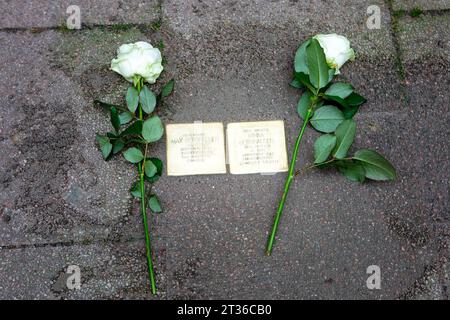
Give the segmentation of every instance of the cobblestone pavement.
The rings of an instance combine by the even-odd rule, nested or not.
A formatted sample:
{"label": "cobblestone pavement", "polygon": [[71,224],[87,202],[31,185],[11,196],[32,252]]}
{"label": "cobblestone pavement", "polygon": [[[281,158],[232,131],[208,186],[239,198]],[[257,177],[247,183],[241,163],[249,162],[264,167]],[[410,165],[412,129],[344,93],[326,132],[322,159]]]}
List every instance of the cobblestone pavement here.
{"label": "cobblestone pavement", "polygon": [[[349,37],[358,57],[342,69],[342,77],[349,80],[368,100],[356,118],[359,126],[355,147],[370,147],[380,151],[397,166],[398,178],[395,182],[355,184],[332,172],[310,172],[293,181],[273,256],[264,257],[264,246],[286,175],[231,175],[163,177],[155,186],[166,211],[150,219],[158,287],[157,299],[245,298],[258,299],[449,299],[449,208],[448,204],[449,46],[450,15],[448,1],[398,0],[276,0],[224,1],[202,0],[80,0],[74,1],[0,0],[0,148],[0,299],[152,299],[146,274],[145,249],[139,205],[127,192],[135,173],[121,157],[104,163],[95,143],[95,133],[108,129],[108,115],[93,105],[93,99],[122,103],[126,83],[108,67],[120,44],[144,39],[161,48],[165,57],[165,71],[159,84],[175,76],[177,87],[158,112],[166,123],[205,121],[285,120],[289,153],[301,123],[295,111],[299,92],[289,87],[297,45],[312,34],[337,32]],[[309,128],[300,150],[299,167],[312,162],[312,144],[317,134]],[[82,30],[68,30],[65,26],[68,5],[76,4],[81,8]],[[381,290],[368,290],[366,284],[368,265],[379,265],[382,273]],[[66,285],[68,265],[80,266],[82,283],[80,290],[69,290]],[[366,25],[368,6],[377,4],[381,13],[381,29],[369,29]],[[164,141],[156,144],[151,153],[165,159]]]}

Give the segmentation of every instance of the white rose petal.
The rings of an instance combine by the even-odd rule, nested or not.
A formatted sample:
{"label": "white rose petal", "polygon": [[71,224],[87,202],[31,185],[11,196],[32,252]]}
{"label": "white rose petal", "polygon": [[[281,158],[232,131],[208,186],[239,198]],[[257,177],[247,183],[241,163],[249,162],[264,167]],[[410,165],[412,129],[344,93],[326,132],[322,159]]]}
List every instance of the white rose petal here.
{"label": "white rose petal", "polygon": [[334,34],[320,34],[312,37],[317,40],[323,49],[326,57],[327,63],[330,67],[335,69],[335,75],[340,73],[339,69],[341,68],[344,63],[355,58],[354,50],[350,46],[349,40],[345,37],[340,35]]}
{"label": "white rose petal", "polygon": [[133,44],[124,44],[120,46],[117,52],[117,58],[111,61],[111,69],[124,77],[127,81],[132,82],[135,77],[142,77],[147,82],[151,84],[155,83],[163,69],[161,52],[156,48],[152,47],[152,45],[146,42],[140,41]]}

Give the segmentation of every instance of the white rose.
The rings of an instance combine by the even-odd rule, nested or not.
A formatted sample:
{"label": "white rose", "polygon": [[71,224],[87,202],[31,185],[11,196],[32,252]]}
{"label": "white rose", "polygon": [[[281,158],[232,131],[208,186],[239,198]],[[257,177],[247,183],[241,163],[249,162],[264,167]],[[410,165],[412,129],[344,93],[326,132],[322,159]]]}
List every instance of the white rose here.
{"label": "white rose", "polygon": [[335,74],[339,74],[341,72],[339,70],[345,62],[349,60],[354,60],[355,56],[354,50],[350,46],[350,41],[345,37],[340,35],[334,34],[320,34],[312,37],[317,40],[323,49],[326,57],[327,63],[330,67],[335,69]]}
{"label": "white rose", "polygon": [[153,84],[159,76],[163,69],[161,53],[159,49],[153,47],[149,43],[140,41],[133,44],[125,44],[121,45],[117,52],[117,58],[111,61],[111,69],[121,75],[127,80],[132,83],[135,78],[141,77],[148,83]]}

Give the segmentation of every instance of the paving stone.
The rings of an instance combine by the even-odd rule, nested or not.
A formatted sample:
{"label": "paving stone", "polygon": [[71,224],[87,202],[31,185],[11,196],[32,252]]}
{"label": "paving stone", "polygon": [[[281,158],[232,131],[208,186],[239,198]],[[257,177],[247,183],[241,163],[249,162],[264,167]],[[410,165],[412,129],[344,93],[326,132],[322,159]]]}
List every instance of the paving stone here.
{"label": "paving stone", "polygon": [[418,18],[410,18],[406,17],[399,20],[399,41],[401,56],[405,73],[405,82],[408,95],[410,109],[414,109],[422,115],[427,114],[434,113],[439,117],[446,115],[448,118],[448,102],[449,82],[448,69],[450,65],[449,56],[448,57],[450,38],[447,31],[450,26],[450,14],[445,15],[431,16],[425,16]]}
{"label": "paving stone", "polygon": [[408,16],[402,17],[399,21],[399,39],[403,61],[407,63],[416,60],[430,60],[433,58],[444,58],[448,59],[449,45],[450,37],[447,32],[450,26],[450,14],[444,14],[440,15],[427,15],[416,18],[406,17]]}
{"label": "paving stone", "polygon": [[[140,241],[124,243],[95,243],[83,245],[32,247],[0,250],[0,299],[155,299],[166,298],[165,250],[159,247],[160,243],[156,241],[152,244],[157,254],[155,268],[158,293],[154,298],[150,293],[145,254],[145,243]],[[67,286],[68,277],[67,268],[74,265],[80,267],[81,285],[80,289],[69,290]]]}
{"label": "paving stone", "polygon": [[[356,61],[345,66],[342,70],[342,78],[351,81],[360,92],[369,98],[369,103],[365,106],[365,110],[378,111],[389,111],[402,108],[400,89],[400,81],[397,76],[395,50],[390,32],[389,11],[382,1],[375,2],[382,10],[382,24],[379,30],[366,29],[367,7],[374,2],[354,1],[333,1],[325,3],[321,1],[295,2],[281,1],[273,2],[259,1],[237,2],[203,2],[193,1],[168,1],[163,3],[163,13],[165,53],[169,61],[173,61],[174,75],[188,83],[199,82],[195,87],[200,88],[206,82],[213,87],[213,79],[224,79],[228,82],[253,81],[251,89],[268,92],[262,85],[286,87],[293,70],[293,56],[298,45],[308,37],[321,32],[336,32],[348,36],[358,56]],[[279,94],[284,102],[286,95],[285,90]],[[245,93],[250,97],[257,93]],[[183,103],[177,103],[181,108]]]}
{"label": "paving stone", "polygon": [[[131,200],[128,190],[136,175],[132,167],[120,157],[108,162],[103,161],[95,142],[95,133],[110,130],[109,115],[93,106],[93,99],[122,103],[126,84],[119,76],[108,70],[110,61],[120,43],[149,38],[137,29],[113,32],[99,30],[75,32],[44,31],[40,33],[22,32],[1,32],[2,44],[0,61],[4,77],[0,81],[2,111],[1,143],[3,152],[0,156],[0,164],[2,169],[0,200],[1,215],[0,224],[0,245],[76,241],[91,239],[123,238],[142,236],[142,226],[138,203]],[[156,216],[152,223],[158,225],[159,221]]]}
{"label": "paving stone", "polygon": [[[427,300],[448,300],[448,296],[446,290],[449,284],[448,272],[450,271],[450,266],[448,261],[443,267],[443,275],[441,275],[440,271],[433,268],[429,268],[425,269],[422,277],[416,280],[414,286],[401,298],[404,299]],[[441,284],[444,283],[444,286]]]}
{"label": "paving stone", "polygon": [[[301,41],[318,32],[336,32],[348,35],[359,57],[342,69],[342,78],[349,80],[369,100],[358,115],[358,133],[352,152],[363,147],[375,148],[394,163],[399,173],[396,182],[355,184],[331,170],[308,172],[294,179],[272,257],[264,257],[264,248],[286,175],[218,175],[162,178],[154,187],[166,211],[151,219],[153,247],[156,253],[160,298],[347,298],[351,299],[422,298],[447,298],[440,290],[448,286],[448,187],[445,182],[448,173],[447,136],[446,99],[447,41],[441,14],[414,19],[400,18],[400,46],[407,82],[399,80],[387,6],[384,1],[197,1],[163,1],[162,29],[155,33],[150,26],[90,29],[74,32],[32,30],[1,32],[0,64],[4,75],[0,80],[0,142],[3,151],[0,156],[0,298],[149,298],[139,205],[130,199],[127,189],[135,177],[131,167],[120,159],[104,162],[94,142],[94,132],[109,130],[108,115],[92,106],[93,98],[119,103],[127,86],[122,79],[107,69],[117,47],[124,42],[147,40],[163,48],[167,64],[159,85],[175,75],[177,88],[159,111],[165,122],[272,120],[284,118],[289,155],[301,123],[294,109],[301,92],[289,87],[294,51]],[[300,150],[299,168],[313,161],[312,145],[318,134],[308,128]],[[82,290],[67,291],[65,269],[70,264],[78,264],[82,271]],[[380,31],[365,28],[366,8],[373,4],[381,6],[382,24]],[[380,265],[382,274],[382,290],[366,289],[367,266]],[[100,10],[107,23],[140,23],[131,11],[122,11],[114,22],[108,10]],[[26,18],[27,23],[7,24],[4,28],[36,27],[36,17]],[[151,152],[165,160],[165,143],[157,143]],[[17,14],[10,8],[4,11],[13,17]],[[39,26],[59,26],[59,22]]]}
{"label": "paving stone", "polygon": [[[295,37],[300,35],[304,38],[320,32],[335,32],[344,34],[354,41],[358,52],[362,51],[367,55],[377,56],[383,53],[390,54],[391,42],[386,40],[389,36],[389,17],[388,10],[383,1],[358,1],[354,0],[336,1],[296,1],[278,0],[274,1],[252,0],[243,2],[235,1],[211,1],[189,0],[185,1],[175,0],[168,0],[163,3],[162,9],[163,13],[163,22],[182,34],[186,38],[191,38],[197,31],[212,31],[219,25],[228,26],[232,25],[241,26],[256,26],[273,27],[273,33],[282,32],[288,27]],[[366,27],[367,8],[372,5],[376,5],[381,8],[382,28],[378,30],[371,30]],[[377,53],[372,49],[377,46]]]}
{"label": "paving stone", "polygon": [[[343,73],[369,100],[358,116],[362,122],[357,147],[370,147],[379,150],[395,163],[400,173],[399,181],[391,183],[352,184],[333,172],[309,174],[293,183],[274,254],[270,259],[263,256],[266,239],[284,182],[284,173],[272,176],[251,175],[247,176],[167,177],[159,186],[165,200],[168,234],[177,235],[168,244],[169,286],[173,291],[167,294],[174,298],[333,298],[400,298],[423,273],[424,268],[438,263],[441,240],[434,231],[434,219],[442,216],[445,206],[445,186],[439,183],[445,173],[434,165],[439,161],[427,154],[412,160],[409,150],[419,147],[427,151],[430,146],[424,143],[416,146],[417,134],[421,132],[423,141],[432,140],[433,149],[443,148],[444,136],[428,129],[433,117],[420,122],[399,111],[404,108],[394,49],[389,33],[390,26],[374,31],[364,30],[364,14],[358,14],[368,3],[354,2],[343,4],[314,2],[315,12],[305,3],[232,2],[168,1],[163,4],[163,34],[169,73],[177,76],[176,92],[168,101],[172,114],[168,122],[269,120],[285,119],[289,154],[301,124],[294,110],[300,93],[288,86],[291,77],[293,56],[297,45],[309,35],[323,31],[318,13],[334,12],[323,28],[348,35],[359,54],[357,60],[344,66]],[[365,288],[366,268],[372,264],[380,265],[386,280],[382,291],[371,291]],[[300,152],[299,167],[312,162],[312,145],[317,134],[309,129]],[[433,169],[431,182],[422,166]],[[415,185],[422,185],[425,189],[416,190]],[[445,125],[440,122],[436,129]]]}
{"label": "paving stone", "polygon": [[159,0],[112,0],[79,0],[75,2],[67,0],[60,1],[38,0],[1,0],[0,2],[2,9],[0,16],[0,28],[38,28],[66,26],[66,21],[72,13],[67,13],[69,5],[76,5],[80,8],[81,22],[84,25],[101,25],[124,24],[150,24],[159,22],[160,12]]}
{"label": "paving stone", "polygon": [[415,8],[418,8],[422,10],[440,10],[449,9],[450,7],[448,1],[444,0],[394,0],[393,3],[393,9],[396,10],[411,10]]}
{"label": "paving stone", "polygon": [[[387,115],[369,115],[357,120],[360,126],[354,150],[364,147],[377,149],[397,165],[399,179],[392,183],[369,183],[361,185],[350,182],[333,171],[311,172],[297,178],[292,185],[272,257],[264,257],[264,247],[284,181],[284,174],[272,175],[185,177],[167,178],[161,187],[179,191],[175,195],[165,191],[166,215],[172,240],[168,242],[169,298],[285,298],[289,299],[308,298],[400,298],[423,273],[424,268],[438,263],[439,239],[434,232],[433,223],[445,210],[445,187],[438,182],[444,175],[443,170],[417,171],[406,151],[414,146],[415,138],[404,139],[416,129],[404,116],[401,124],[406,133],[397,133],[398,118]],[[371,291],[365,288],[366,268],[374,263],[382,268],[382,290]],[[312,161],[312,144],[317,134],[308,129],[297,166],[302,167]],[[435,164],[432,155],[416,162],[431,168]],[[442,147],[442,136],[438,136],[439,143],[432,143],[437,148]],[[288,135],[290,151],[295,135]],[[434,131],[423,136],[424,141],[434,136]],[[430,122],[422,123],[425,129]]]}
{"label": "paving stone", "polygon": [[416,19],[407,17],[399,19],[399,40],[405,72],[405,81],[409,107],[408,119],[417,129],[411,131],[411,148],[412,152],[411,165],[415,177],[424,174],[426,178],[419,188],[428,193],[425,200],[416,204],[414,212],[423,211],[432,215],[436,237],[439,242],[439,254],[440,264],[435,268],[429,268],[422,278],[412,288],[419,298],[435,298],[439,296],[439,283],[443,289],[442,298],[449,299],[444,288],[448,288],[448,269],[449,249],[448,232],[450,224],[450,216],[448,212],[448,180],[446,176],[449,169],[450,160],[447,152],[442,151],[448,149],[448,124],[449,120],[448,105],[449,80],[448,71],[449,67],[448,46],[450,39],[447,31],[449,26],[448,14],[440,15],[426,15]]}

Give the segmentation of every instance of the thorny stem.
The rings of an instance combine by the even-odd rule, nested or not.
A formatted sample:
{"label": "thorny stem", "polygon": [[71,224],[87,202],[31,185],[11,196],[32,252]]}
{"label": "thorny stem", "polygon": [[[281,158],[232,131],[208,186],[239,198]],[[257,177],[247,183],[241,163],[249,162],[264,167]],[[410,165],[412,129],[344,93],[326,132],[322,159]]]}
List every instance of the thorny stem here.
{"label": "thorny stem", "polygon": [[268,238],[266,249],[266,255],[270,257],[272,250],[276,234],[280,220],[284,207],[285,202],[288,194],[291,183],[294,177],[295,171],[295,163],[296,161],[300,143],[307,125],[312,114],[313,108],[317,101],[315,98],[311,102],[306,115],[301,129],[297,137],[291,161],[288,175],[285,183],[284,190],[283,194],[278,207],[274,220],[272,230]]}
{"label": "thorny stem", "polygon": [[[139,80],[137,84],[137,88],[136,88],[139,94],[143,86],[143,82],[142,78],[140,79]],[[140,102],[139,105],[139,120],[143,120],[143,112]]]}
{"label": "thorny stem", "polygon": [[147,156],[148,147],[148,143],[145,143],[145,147],[144,158],[142,162],[142,170],[145,174],[145,163]]}
{"label": "thorny stem", "polygon": [[149,277],[151,284],[151,291],[154,296],[156,293],[156,285],[153,267],[151,251],[151,246],[149,232],[147,216],[146,210],[145,197],[144,172],[141,166],[139,166],[140,183],[141,201],[141,208],[143,220],[145,236],[146,246],[146,254],[148,266]]}
{"label": "thorny stem", "polygon": [[[156,293],[156,284],[153,266],[151,248],[150,238],[145,199],[145,185],[144,181],[145,169],[145,163],[147,155],[148,144],[146,142],[145,147],[145,151],[144,158],[142,161],[142,165],[138,165],[138,169],[140,180],[141,206],[141,211],[143,220],[145,236],[146,248],[146,253],[148,268],[149,277],[151,285],[151,292],[154,296]],[[143,114],[142,107],[139,103],[139,120],[143,121]],[[139,93],[143,85],[141,79],[137,85],[137,89]]]}

